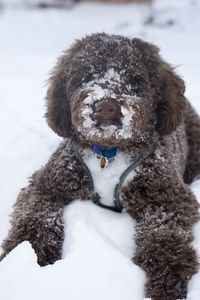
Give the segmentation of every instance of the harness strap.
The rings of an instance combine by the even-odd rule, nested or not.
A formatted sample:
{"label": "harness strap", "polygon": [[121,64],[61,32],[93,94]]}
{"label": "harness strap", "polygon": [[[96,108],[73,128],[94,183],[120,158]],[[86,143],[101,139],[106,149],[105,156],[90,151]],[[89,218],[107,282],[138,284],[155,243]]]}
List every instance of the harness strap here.
{"label": "harness strap", "polygon": [[121,210],[122,212],[123,207],[122,202],[120,200],[119,194],[123,183],[124,181],[127,177],[131,171],[135,170],[137,167],[143,160],[143,158],[136,158],[131,165],[126,169],[125,170],[121,175],[119,181],[116,185],[114,191],[114,203],[115,207]]}
{"label": "harness strap", "polygon": [[114,206],[112,206],[106,205],[100,202],[101,197],[99,195],[97,192],[95,192],[94,184],[92,176],[90,171],[88,167],[84,161],[77,149],[75,152],[75,156],[84,167],[86,171],[89,178],[90,184],[90,188],[92,192],[90,196],[90,198],[93,202],[94,203],[101,207],[115,212],[120,213],[122,212],[123,208],[122,202],[120,201],[119,194],[120,191],[123,183],[126,178],[131,171],[135,170],[138,165],[142,162],[144,158],[136,158],[131,164],[121,175],[119,181],[116,185],[114,191]]}
{"label": "harness strap", "polygon": [[86,171],[89,178],[90,184],[90,188],[92,192],[89,198],[94,202],[92,203],[94,203],[103,208],[105,208],[112,211],[116,212],[121,213],[122,209],[122,207],[118,207],[106,205],[100,202],[101,197],[99,195],[97,192],[95,192],[94,184],[92,176],[90,171],[88,167],[84,161],[78,150],[75,151],[75,156],[84,167]]}

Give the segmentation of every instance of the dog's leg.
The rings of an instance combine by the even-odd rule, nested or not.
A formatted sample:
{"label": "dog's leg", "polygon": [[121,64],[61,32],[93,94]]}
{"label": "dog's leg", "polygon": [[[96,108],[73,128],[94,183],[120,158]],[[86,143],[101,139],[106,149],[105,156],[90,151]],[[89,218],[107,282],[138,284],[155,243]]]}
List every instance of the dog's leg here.
{"label": "dog's leg", "polygon": [[61,257],[62,244],[64,239],[64,230],[62,218],[64,202],[55,198],[54,196],[46,194],[36,194],[29,188],[22,190],[15,205],[15,209],[11,221],[12,227],[7,237],[2,244],[3,252],[0,259],[2,259],[20,243],[26,240],[30,242],[38,257],[38,263],[42,266],[53,263]]}
{"label": "dog's leg", "polygon": [[147,295],[154,300],[170,300],[181,299],[185,297],[187,292],[187,285],[190,278],[197,272],[198,264],[196,254],[191,245],[193,239],[192,228],[193,224],[199,219],[198,204],[194,196],[186,184],[184,184],[180,176],[175,177],[172,170],[171,165],[162,167],[161,163],[156,163],[153,165],[149,162],[149,169],[146,165],[138,176],[123,190],[122,195],[123,200],[127,202],[127,210],[136,221],[136,236],[135,236],[137,248],[136,254],[133,259],[135,263],[145,270],[147,277]]}
{"label": "dog's leg", "polygon": [[62,218],[64,206],[75,199],[86,199],[90,192],[89,178],[80,163],[73,155],[63,142],[45,166],[35,173],[31,178],[29,186],[21,191],[14,207],[14,211],[11,222],[12,226],[8,236],[2,246],[3,250],[2,259],[14,248],[20,243],[26,240],[31,243],[38,257],[38,263],[41,265],[51,264],[61,258],[61,253],[64,236],[64,230]]}
{"label": "dog's leg", "polygon": [[163,226],[151,228],[144,226],[142,230],[141,229],[142,225],[138,224],[138,228],[136,240],[137,247],[138,245],[136,256],[132,260],[146,271],[147,279],[146,294],[153,300],[158,300],[163,299],[167,300],[186,299],[188,282],[197,270],[197,259],[195,251],[192,248],[190,244],[192,239],[189,232],[185,233],[180,229],[174,230],[167,226]]}

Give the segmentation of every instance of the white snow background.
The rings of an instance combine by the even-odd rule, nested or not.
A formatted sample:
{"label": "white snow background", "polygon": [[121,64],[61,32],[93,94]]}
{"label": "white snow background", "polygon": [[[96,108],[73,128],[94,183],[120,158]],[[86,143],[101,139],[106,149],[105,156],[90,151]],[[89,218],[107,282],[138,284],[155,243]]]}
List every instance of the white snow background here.
{"label": "white snow background", "polygon": [[[85,34],[104,31],[108,33],[123,34],[130,37],[140,37],[156,44],[160,47],[162,56],[169,62],[177,67],[177,71],[184,79],[186,83],[186,95],[200,114],[200,61],[199,57],[200,49],[200,2],[193,0],[157,0],[154,7],[155,22],[148,25],[144,24],[148,17],[150,11],[148,6],[131,4],[125,5],[103,4],[79,4],[67,10],[31,10],[20,7],[10,7],[0,10],[0,164],[0,243],[6,235],[9,228],[9,216],[20,188],[27,184],[29,176],[46,162],[51,154],[56,148],[60,140],[47,126],[43,117],[45,110],[44,98],[46,91],[45,83],[48,77],[49,72],[62,51],[71,45],[75,38],[82,38]],[[35,253],[28,242],[24,242],[9,254],[0,264],[0,300],[7,300],[58,299],[83,300],[111,300],[136,300],[143,299],[145,277],[143,272],[130,261],[134,251],[134,224],[130,217],[124,213],[120,215],[100,208],[91,203],[77,201],[69,206],[65,211],[66,237],[63,249],[63,259],[50,266],[41,268],[37,265]],[[189,287],[188,300],[200,300],[200,271],[190,282]],[[194,244],[200,255],[200,223],[194,229],[196,238]],[[200,202],[200,180],[191,185]],[[20,2],[16,0],[2,1],[8,4]]]}

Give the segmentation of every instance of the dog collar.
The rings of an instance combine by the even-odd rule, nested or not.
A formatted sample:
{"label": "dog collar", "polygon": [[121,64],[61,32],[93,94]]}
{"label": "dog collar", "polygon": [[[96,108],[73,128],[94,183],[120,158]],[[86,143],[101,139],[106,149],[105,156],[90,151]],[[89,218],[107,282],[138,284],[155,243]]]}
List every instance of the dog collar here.
{"label": "dog collar", "polygon": [[95,155],[96,155],[99,160],[100,158],[100,167],[101,169],[105,169],[108,165],[108,163],[112,162],[115,158],[116,154],[117,156],[118,149],[114,147],[110,148],[103,148],[99,145],[98,144],[94,144],[93,147],[93,151]]}

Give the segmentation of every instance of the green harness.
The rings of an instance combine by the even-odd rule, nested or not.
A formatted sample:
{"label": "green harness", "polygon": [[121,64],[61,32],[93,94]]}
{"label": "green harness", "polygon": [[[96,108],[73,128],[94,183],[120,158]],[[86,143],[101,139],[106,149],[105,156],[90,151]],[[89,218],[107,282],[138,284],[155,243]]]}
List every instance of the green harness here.
{"label": "green harness", "polygon": [[114,206],[112,206],[106,205],[100,202],[101,198],[97,192],[95,192],[94,184],[93,179],[91,173],[89,169],[78,150],[74,152],[76,157],[86,170],[86,171],[90,181],[90,188],[92,192],[91,193],[90,198],[93,202],[94,203],[103,208],[119,213],[121,213],[123,209],[123,204],[120,199],[119,195],[124,181],[130,173],[131,171],[135,170],[138,165],[145,159],[143,158],[135,158],[133,162],[131,164],[121,175],[119,179],[119,181],[116,185],[114,191],[114,196],[113,194],[114,200]]}

